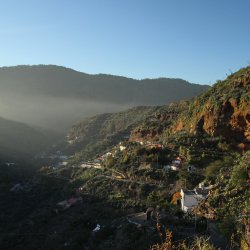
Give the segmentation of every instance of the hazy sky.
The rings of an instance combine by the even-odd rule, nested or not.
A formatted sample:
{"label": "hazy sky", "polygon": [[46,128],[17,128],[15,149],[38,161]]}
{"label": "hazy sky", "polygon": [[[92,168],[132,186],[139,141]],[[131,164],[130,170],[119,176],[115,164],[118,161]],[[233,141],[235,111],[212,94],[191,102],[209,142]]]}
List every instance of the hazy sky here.
{"label": "hazy sky", "polygon": [[250,64],[250,0],[244,0],[40,0],[0,0],[0,66],[5,66],[23,64],[55,64],[64,66],[88,73],[103,73],[121,75],[136,78],[152,78],[161,76],[182,78],[192,82],[212,84],[215,80],[225,78],[230,72]]}

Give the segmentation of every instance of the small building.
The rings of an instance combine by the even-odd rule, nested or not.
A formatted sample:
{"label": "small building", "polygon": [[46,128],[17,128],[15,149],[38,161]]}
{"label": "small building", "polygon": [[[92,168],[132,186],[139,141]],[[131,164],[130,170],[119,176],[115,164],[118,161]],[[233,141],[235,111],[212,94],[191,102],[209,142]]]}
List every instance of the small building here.
{"label": "small building", "polygon": [[175,171],[179,171],[180,169],[180,167],[176,165],[164,165],[163,168],[164,171],[171,171],[169,170]]}
{"label": "small building", "polygon": [[119,148],[121,152],[125,150],[126,150],[126,146],[120,145]]}
{"label": "small building", "polygon": [[132,140],[130,141],[138,144],[139,144],[143,146],[145,144],[144,141],[140,140]]}
{"label": "small building", "polygon": [[78,202],[82,202],[82,197],[71,197],[70,199],[62,201],[57,203],[58,208],[62,210],[65,210],[76,204]]}
{"label": "small building", "polygon": [[176,159],[173,161],[172,160],[172,164],[177,165],[177,166],[181,165],[182,162],[180,161],[182,160]]}
{"label": "small building", "polygon": [[6,162],[5,165],[9,166],[7,167],[13,166],[16,164],[12,162]]}
{"label": "small building", "polygon": [[95,162],[84,162],[86,163],[82,163],[80,166],[83,168],[92,168],[101,169],[102,167],[103,166],[99,163]]}
{"label": "small building", "polygon": [[93,228],[93,233],[94,233],[98,232],[101,228],[101,225],[99,224],[98,223],[94,229]]}
{"label": "small building", "polygon": [[183,212],[190,212],[194,207],[198,205],[199,202],[206,198],[207,194],[208,194],[207,190],[198,188],[197,189],[191,190],[181,189],[181,208]]}
{"label": "small building", "polygon": [[101,161],[103,161],[107,159],[109,157],[114,157],[114,154],[112,152],[108,152],[104,154],[99,156],[97,159]]}
{"label": "small building", "polygon": [[188,212],[194,207],[198,204],[198,202],[196,198],[195,191],[193,190],[189,190],[181,189],[181,208],[183,212]]}
{"label": "small building", "polygon": [[82,163],[80,166],[83,168],[92,168],[92,165],[91,164],[87,162],[88,163]]}
{"label": "small building", "polygon": [[67,200],[63,200],[65,201],[58,202],[57,205],[60,209],[65,210],[69,208],[71,206],[69,205]]}
{"label": "small building", "polygon": [[172,171],[179,171],[181,169],[177,166],[175,165],[172,165],[171,168]]}
{"label": "small building", "polygon": [[159,150],[163,149],[163,145],[158,143],[150,143],[146,145],[147,148],[154,149],[161,149]]}
{"label": "small building", "polygon": [[99,163],[95,163],[91,166],[93,166],[93,168],[100,169],[102,168],[102,165]]}

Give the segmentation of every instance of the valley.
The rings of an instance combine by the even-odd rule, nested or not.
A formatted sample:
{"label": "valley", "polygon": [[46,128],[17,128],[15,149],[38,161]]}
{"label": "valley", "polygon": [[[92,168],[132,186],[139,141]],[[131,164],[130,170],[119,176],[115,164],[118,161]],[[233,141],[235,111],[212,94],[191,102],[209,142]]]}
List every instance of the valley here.
{"label": "valley", "polygon": [[[237,249],[247,249],[250,243],[250,209],[249,177],[250,119],[250,68],[248,67],[230,75],[227,79],[218,82],[211,88],[187,101],[178,101],[162,106],[142,106],[115,113],[106,113],[86,118],[72,126],[65,137],[35,151],[36,141],[29,144],[35,150],[30,152],[35,157],[26,162],[17,162],[13,165],[8,165],[7,157],[0,164],[1,181],[0,190],[1,201],[0,205],[1,213],[0,245],[2,249],[43,249],[163,249],[167,243],[184,250],[185,244],[190,247],[195,244],[213,244],[225,250],[230,245]],[[42,145],[42,140],[39,136],[37,140]],[[24,138],[34,137],[31,133]],[[9,152],[15,152],[12,147]],[[217,241],[213,235],[218,235]]]}

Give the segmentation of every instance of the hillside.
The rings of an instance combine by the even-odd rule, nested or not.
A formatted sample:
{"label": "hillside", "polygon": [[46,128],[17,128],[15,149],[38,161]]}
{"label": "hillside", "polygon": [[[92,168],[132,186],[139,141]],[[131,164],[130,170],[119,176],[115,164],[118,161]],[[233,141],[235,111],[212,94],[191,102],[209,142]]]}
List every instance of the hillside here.
{"label": "hillside", "polygon": [[[162,129],[160,134],[155,137],[153,132],[159,125],[155,126],[151,126],[149,122],[142,123],[139,127],[132,131],[131,138],[133,140],[145,140],[145,130],[150,135],[151,133],[151,140],[155,140],[160,136],[162,141],[166,141],[169,135],[181,135],[184,133],[194,135],[198,133],[205,134],[212,137],[220,137],[229,143],[242,149],[248,149],[250,144],[250,67],[247,67],[231,75],[226,79],[222,81],[218,81],[213,87],[202,94],[194,98],[185,105],[182,111],[178,113],[177,119],[171,119],[171,123],[170,123]],[[156,124],[161,124],[168,119],[159,116],[158,123],[155,121]],[[177,104],[179,107],[181,104]]]}
{"label": "hillside", "polygon": [[[42,163],[38,160],[41,168],[36,173],[32,172],[24,180],[23,172],[10,176],[6,168],[1,167],[2,184],[0,188],[1,203],[0,208],[4,215],[0,217],[1,223],[6,230],[1,229],[0,246],[4,249],[18,249],[22,248],[33,249],[39,245],[43,249],[82,249],[83,246],[92,249],[137,249],[164,249],[165,245],[182,249],[213,249],[211,242],[221,249],[226,249],[226,245],[229,241],[233,249],[248,249],[249,241],[249,161],[248,142],[249,80],[249,68],[245,68],[214,85],[212,89],[188,101],[177,102],[165,106],[149,107],[139,107],[116,113],[107,113],[84,119],[72,127],[67,136],[65,144],[60,150],[69,157],[64,165],[57,156],[58,148],[44,156]],[[210,187],[208,196],[189,214],[183,212],[178,204],[181,189],[192,191],[202,182],[206,186]],[[200,120],[209,110],[214,110],[214,130],[208,130]],[[244,117],[243,122],[234,127],[232,121],[238,111]],[[239,101],[230,110],[224,108],[232,98]],[[178,158],[181,163],[175,170],[171,166]],[[165,233],[165,229],[169,230],[166,238],[159,238]],[[224,134],[223,126],[232,132]],[[153,208],[155,212],[148,217],[148,212]],[[21,183],[21,189],[16,187],[16,183]],[[217,238],[223,238],[224,242],[218,242]],[[206,237],[211,237],[210,242]],[[200,238],[202,234],[206,238]]]}
{"label": "hillside", "polygon": [[120,141],[124,140],[124,136],[129,137],[130,142],[136,142],[140,141],[145,142],[149,141],[172,145],[178,150],[181,145],[189,146],[189,153],[195,155],[196,161],[201,163],[200,154],[207,155],[204,158],[204,164],[210,160],[212,153],[214,161],[219,156],[217,151],[212,152],[214,147],[221,149],[226,147],[243,150],[249,148],[249,112],[250,108],[249,81],[249,68],[245,68],[230,76],[225,80],[217,83],[205,93],[198,96],[189,101],[176,102],[166,106],[148,107],[140,107],[118,113],[112,113],[100,115],[86,119],[72,127],[68,135],[67,141],[72,141],[68,148],[69,152],[78,152],[78,159],[92,157],[112,147]]}
{"label": "hillside", "polygon": [[205,93],[195,98],[190,104],[187,111],[179,117],[179,119],[174,126],[173,130],[176,132],[184,130],[192,133],[197,132],[204,132],[212,136],[221,136],[225,138],[230,142],[241,144],[240,146],[244,148],[249,147],[250,141],[250,67],[247,67],[231,75],[225,81],[219,81],[209,90]]}
{"label": "hillside", "polygon": [[[220,230],[228,237],[232,235],[232,236],[236,242],[240,238],[242,241],[242,249],[248,249],[250,245],[249,228],[250,230],[250,167],[249,163],[250,157],[250,153],[249,151],[242,156],[234,155],[229,164],[222,166],[219,172],[215,173],[213,182],[214,186],[206,200],[203,201],[196,209],[198,214],[207,218],[207,219],[217,221],[217,224]],[[240,243],[237,247],[239,247]]]}
{"label": "hillside", "polygon": [[7,161],[19,161],[30,158],[34,156],[34,154],[38,153],[43,150],[53,142],[57,138],[48,132],[33,128],[25,124],[4,119],[0,117],[0,161],[6,160]]}
{"label": "hillside", "polygon": [[2,108],[0,115],[7,118],[35,125],[61,130],[68,128],[78,120],[101,113],[121,111],[135,106],[162,105],[172,102],[190,98],[208,89],[206,85],[191,84],[181,79],[173,79],[167,78],[136,80],[128,78],[103,74],[95,75],[91,75],[75,71],[64,67],[39,65],[40,66],[28,66],[6,67],[0,68],[0,104]]}
{"label": "hillside", "polygon": [[137,107],[129,110],[117,113],[108,113],[88,118],[86,118],[82,121],[74,125],[69,132],[67,136],[68,145],[67,150],[74,153],[78,152],[79,157],[85,160],[98,154],[114,146],[121,141],[130,136],[130,131],[135,127],[142,121],[151,115],[151,114],[160,107]]}

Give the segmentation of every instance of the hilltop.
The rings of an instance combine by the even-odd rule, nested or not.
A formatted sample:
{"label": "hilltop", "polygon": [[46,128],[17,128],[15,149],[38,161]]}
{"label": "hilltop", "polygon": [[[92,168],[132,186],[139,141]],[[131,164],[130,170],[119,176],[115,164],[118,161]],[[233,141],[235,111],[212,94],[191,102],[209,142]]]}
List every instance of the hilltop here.
{"label": "hilltop", "polygon": [[83,118],[107,112],[116,112],[137,106],[144,106],[163,105],[175,101],[191,98],[208,89],[208,86],[204,85],[193,84],[181,79],[174,79],[166,78],[137,80],[129,78],[102,74],[92,75],[75,71],[67,68],[51,65],[38,65],[36,66],[26,66],[6,67],[0,68],[0,102],[2,109],[0,115],[6,118],[40,126],[59,130],[63,130],[67,129],[77,121]]}

